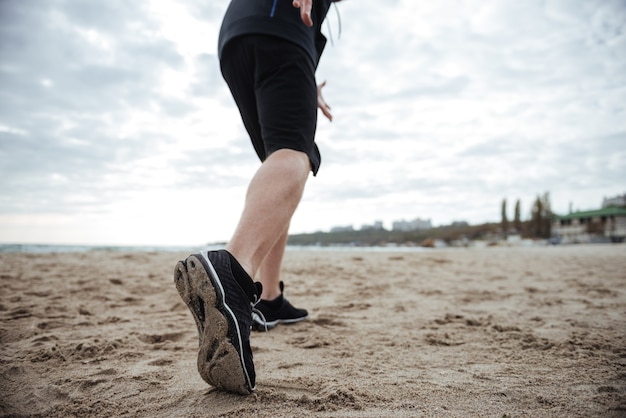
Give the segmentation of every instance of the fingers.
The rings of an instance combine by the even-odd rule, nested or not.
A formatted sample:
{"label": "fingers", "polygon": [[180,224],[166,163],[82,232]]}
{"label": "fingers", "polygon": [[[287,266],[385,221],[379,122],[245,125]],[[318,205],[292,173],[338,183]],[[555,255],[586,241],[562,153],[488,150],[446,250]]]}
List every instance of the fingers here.
{"label": "fingers", "polygon": [[331,113],[330,112],[331,108],[330,107],[324,100],[322,97],[318,97],[318,107],[322,112],[322,113],[328,120],[332,122],[333,118]]}
{"label": "fingers", "polygon": [[294,8],[295,7],[300,9],[300,15],[303,22],[306,26],[311,27],[313,24],[311,17],[312,0],[293,0],[292,4]]}
{"label": "fingers", "polygon": [[318,107],[322,112],[325,117],[330,121],[332,122],[333,118],[331,113],[330,112],[331,108],[325,101],[322,95],[322,88],[326,85],[326,81],[324,81],[317,86],[317,103]]}
{"label": "fingers", "polygon": [[329,110],[331,108],[320,108],[323,114],[328,120],[332,122],[333,118],[333,117]]}

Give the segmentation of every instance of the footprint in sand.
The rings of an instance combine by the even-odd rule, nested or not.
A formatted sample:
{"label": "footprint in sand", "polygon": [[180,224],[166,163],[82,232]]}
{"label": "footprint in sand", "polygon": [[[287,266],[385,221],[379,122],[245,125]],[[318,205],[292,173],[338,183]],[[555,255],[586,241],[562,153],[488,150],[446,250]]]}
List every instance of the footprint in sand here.
{"label": "footprint in sand", "polygon": [[317,348],[321,348],[332,345],[334,342],[329,338],[325,336],[307,335],[309,336],[298,337],[294,338],[289,341],[289,344],[300,348],[311,349]]}
{"label": "footprint in sand", "polygon": [[345,323],[341,321],[335,319],[329,316],[320,316],[319,318],[309,320],[314,324],[317,325],[324,327],[339,326],[345,326]]}
{"label": "footprint in sand", "polygon": [[178,332],[174,333],[154,334],[142,334],[138,335],[138,339],[145,343],[150,344],[157,344],[167,342],[165,341],[177,342],[184,338],[187,334],[187,332]]}
{"label": "footprint in sand", "polygon": [[13,320],[23,318],[32,317],[32,312],[27,308],[22,307],[12,310],[9,314],[9,320]]}
{"label": "footprint in sand", "polygon": [[171,359],[167,358],[161,358],[154,360],[147,363],[148,365],[153,366],[166,366],[174,363],[175,362]]}

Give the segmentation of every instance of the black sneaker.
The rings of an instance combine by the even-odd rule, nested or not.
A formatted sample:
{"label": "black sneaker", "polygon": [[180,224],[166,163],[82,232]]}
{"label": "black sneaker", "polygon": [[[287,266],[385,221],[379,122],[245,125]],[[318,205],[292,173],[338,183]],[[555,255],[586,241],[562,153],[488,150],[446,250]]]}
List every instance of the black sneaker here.
{"label": "black sneaker", "polygon": [[279,297],[271,301],[261,300],[255,305],[255,311],[260,311],[261,315],[254,311],[252,316],[253,320],[252,326],[256,330],[263,331],[271,329],[275,327],[279,324],[289,324],[298,322],[307,319],[309,313],[305,310],[296,308],[285,298],[283,292],[285,284],[281,281],[279,286],[281,293]]}
{"label": "black sneaker", "polygon": [[243,279],[234,277],[233,271],[242,272],[244,271],[226,250],[220,250],[191,255],[185,260],[178,263],[175,270],[175,283],[180,296],[189,308],[195,320],[199,335],[199,349],[197,363],[198,370],[202,378],[211,385],[224,390],[245,394],[251,393],[255,388],[255,372],[249,338],[252,319],[252,308],[261,294],[261,283],[254,283],[249,276]]}

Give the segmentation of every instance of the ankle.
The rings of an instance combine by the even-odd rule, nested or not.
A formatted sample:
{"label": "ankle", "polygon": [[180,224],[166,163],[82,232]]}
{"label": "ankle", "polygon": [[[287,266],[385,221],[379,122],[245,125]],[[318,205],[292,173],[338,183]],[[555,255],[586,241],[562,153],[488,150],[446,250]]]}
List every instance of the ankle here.
{"label": "ankle", "polygon": [[272,301],[278,298],[282,295],[282,293],[279,288],[269,288],[268,286],[267,290],[264,285],[263,290],[261,297],[262,300],[271,301]]}
{"label": "ankle", "polygon": [[[255,283],[252,277],[241,263],[229,252],[225,251],[228,255],[230,259],[230,263],[231,271],[234,277],[241,286],[241,283]],[[258,292],[257,295],[258,298]]]}
{"label": "ankle", "polygon": [[248,260],[244,257],[242,257],[240,253],[227,246],[225,249],[228,254],[236,261],[238,265],[250,278],[254,278],[255,274],[254,268],[253,268],[252,264],[248,262]]}

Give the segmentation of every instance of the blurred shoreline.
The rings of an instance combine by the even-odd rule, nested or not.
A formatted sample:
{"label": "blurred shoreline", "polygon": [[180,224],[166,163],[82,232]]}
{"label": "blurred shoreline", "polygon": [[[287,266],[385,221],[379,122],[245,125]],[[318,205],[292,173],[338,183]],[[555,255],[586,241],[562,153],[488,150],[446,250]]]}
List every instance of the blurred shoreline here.
{"label": "blurred shoreline", "polygon": [[[50,253],[69,253],[108,252],[152,253],[156,252],[177,253],[193,253],[205,250],[215,250],[224,248],[225,243],[190,246],[155,246],[139,245],[135,246],[101,245],[42,244],[25,244],[3,243],[0,247],[0,253],[33,253],[37,254]],[[553,245],[545,241],[524,240],[516,243],[504,242],[495,243],[483,241],[473,241],[463,246],[435,245],[428,247],[412,245],[357,245],[341,244],[319,245],[287,245],[287,251],[353,251],[376,252],[420,252],[438,250],[450,250],[468,248],[503,247],[549,247]],[[558,244],[557,246],[565,247],[589,245],[596,247],[621,245],[617,244],[600,242],[602,243]]]}

